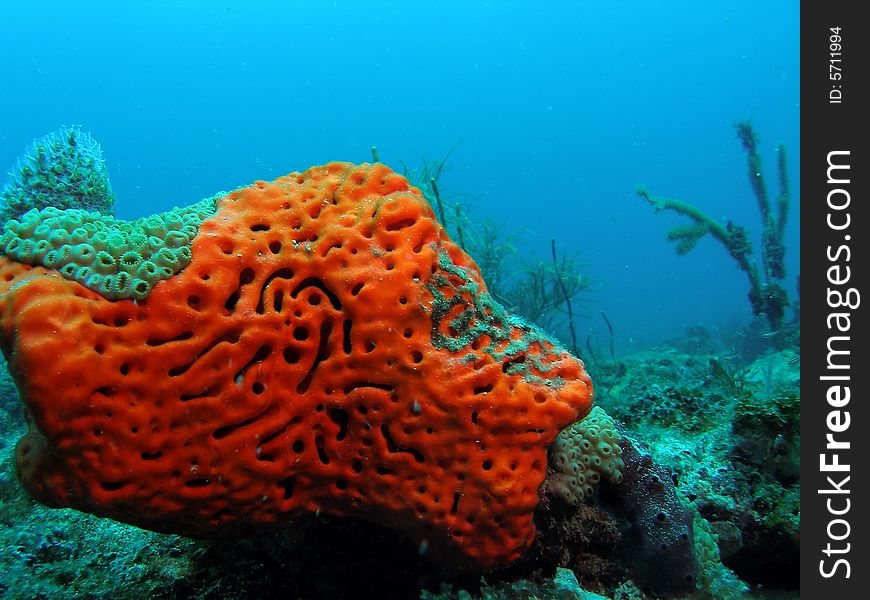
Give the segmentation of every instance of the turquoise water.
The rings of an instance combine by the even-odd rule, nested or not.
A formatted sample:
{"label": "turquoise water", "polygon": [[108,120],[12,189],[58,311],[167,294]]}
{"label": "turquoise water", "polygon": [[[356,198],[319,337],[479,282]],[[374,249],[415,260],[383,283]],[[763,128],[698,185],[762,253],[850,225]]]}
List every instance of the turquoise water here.
{"label": "turquoise water", "polygon": [[[680,560],[699,562],[696,598],[795,598],[798,590],[800,340],[798,279],[800,260],[799,5],[785,0],[728,2],[456,1],[67,2],[39,0],[0,9],[0,167],[11,170],[33,139],[74,124],[101,143],[119,219],[136,219],[329,161],[371,162],[374,157],[401,173],[450,157],[437,183],[446,204],[450,233],[459,240],[453,209],[461,212],[468,237],[491,222],[512,245],[492,297],[521,314],[509,283],[528,285],[527,271],[552,264],[552,249],[571,257],[588,289],[577,295],[570,324],[559,288],[550,287],[550,306],[537,322],[584,360],[595,385],[595,402],[616,420],[620,448],[635,447],[632,482],[603,481],[579,507],[559,495],[552,447],[548,478],[539,490],[537,540],[530,553],[505,570],[482,573],[450,571],[400,531],[320,513],[304,516],[266,538],[214,543],[157,533],[70,510],[47,509],[22,491],[15,472],[15,445],[27,430],[18,391],[28,373],[0,372],[0,598],[427,598],[510,597],[582,597],[576,585],[617,598],[642,598],[627,585],[678,596],[694,586]],[[784,147],[790,203],[782,234],[786,273],[780,282],[791,303],[779,325],[751,313],[747,279],[722,244],[707,235],[682,257],[667,239],[668,230],[688,221],[671,211],[656,213],[635,189],[687,202],[720,223],[746,227],[754,261],[761,266],[762,224],[746,158],[734,124],[749,121],[759,139],[758,154],[771,203],[780,192],[776,167]],[[672,536],[695,527],[680,555],[655,555],[660,506]],[[638,492],[651,482],[667,492],[665,500]],[[478,242],[467,247],[483,267],[486,245]],[[6,329],[0,333],[8,356],[18,351]],[[512,377],[513,358],[499,372]],[[413,399],[412,414],[426,409]]]}
{"label": "turquoise water", "polygon": [[437,160],[461,139],[441,184],[447,191],[468,196],[476,217],[496,219],[512,230],[528,230],[523,253],[531,259],[548,257],[551,236],[560,249],[577,253],[589,276],[599,281],[588,321],[579,324],[583,334],[605,335],[598,311],[605,311],[616,328],[618,347],[628,351],[700,322],[728,327],[749,315],[746,280],[720,246],[707,238],[688,256],[677,257],[663,233],[681,219],[671,214],[654,214],[633,192],[639,182],[653,193],[688,200],[723,222],[730,219],[758,235],[761,225],[746,175],[745,158],[731,125],[751,118],[761,141],[760,151],[771,189],[775,187],[776,143],[786,144],[792,187],[792,209],[786,231],[787,289],[794,296],[799,257],[799,97],[798,4],[790,1],[709,3],[666,2],[444,2],[385,3],[371,2],[38,2],[4,7],[0,54],[0,164],[10,165],[31,140],[62,125],[79,124],[102,142],[122,217],[137,217],[198,200],[215,192],[333,160],[369,161],[371,145],[378,147],[382,161],[397,169],[418,164],[421,156]]}

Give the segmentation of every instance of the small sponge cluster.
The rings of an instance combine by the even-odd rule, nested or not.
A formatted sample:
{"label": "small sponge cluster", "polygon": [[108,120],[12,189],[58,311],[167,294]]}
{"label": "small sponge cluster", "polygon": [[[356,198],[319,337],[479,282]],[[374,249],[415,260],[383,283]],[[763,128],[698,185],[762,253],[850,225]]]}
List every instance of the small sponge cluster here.
{"label": "small sponge cluster", "polygon": [[551,447],[550,463],[555,472],[550,476],[550,489],[567,503],[577,505],[593,494],[595,485],[602,477],[614,483],[619,483],[622,479],[623,462],[621,458],[622,450],[619,445],[621,436],[614,420],[601,407],[594,407],[586,417],[561,432]]}
{"label": "small sponge cluster", "polygon": [[0,251],[14,261],[32,265],[41,265],[59,272],[66,278],[77,282],[108,299],[145,299],[156,283],[177,273],[191,262],[191,242],[197,234],[201,223],[215,212],[215,199],[210,198],[188,207],[128,222],[93,211],[48,207],[40,210],[32,209],[17,219],[8,220],[0,239]]}
{"label": "small sponge cluster", "polygon": [[20,159],[11,174],[13,179],[0,193],[0,223],[16,218],[34,208],[39,209],[51,206],[82,209],[107,214],[113,214],[115,198],[111,188],[100,145],[89,134],[74,127],[60,129],[34,142]]}

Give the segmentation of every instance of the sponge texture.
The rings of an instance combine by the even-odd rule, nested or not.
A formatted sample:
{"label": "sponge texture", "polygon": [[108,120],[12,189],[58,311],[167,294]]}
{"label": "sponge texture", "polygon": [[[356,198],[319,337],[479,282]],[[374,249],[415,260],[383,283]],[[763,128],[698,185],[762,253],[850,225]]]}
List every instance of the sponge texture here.
{"label": "sponge texture", "polygon": [[[590,411],[592,385],[581,363],[556,342],[495,306],[472,260],[451,241],[418,190],[384,165],[332,163],[239,189],[218,200],[216,213],[203,221],[191,245],[192,261],[180,273],[156,285],[145,301],[110,300],[42,266],[29,266],[0,256],[0,340],[32,420],[29,434],[18,443],[16,461],[21,480],[32,495],[49,505],[74,507],[157,530],[201,536],[224,536],[278,527],[304,512],[355,516],[403,531],[433,555],[489,567],[516,559],[535,539],[534,515],[547,469],[547,449],[561,430]],[[118,260],[133,265],[138,257],[121,254]]]}

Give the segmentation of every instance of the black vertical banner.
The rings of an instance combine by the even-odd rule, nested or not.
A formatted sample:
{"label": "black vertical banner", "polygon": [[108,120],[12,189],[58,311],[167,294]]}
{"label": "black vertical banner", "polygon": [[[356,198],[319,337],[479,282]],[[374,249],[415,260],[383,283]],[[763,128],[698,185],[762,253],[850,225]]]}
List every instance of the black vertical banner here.
{"label": "black vertical banner", "polygon": [[801,401],[801,597],[810,599],[829,598],[844,600],[870,597],[870,531],[867,526],[870,503],[870,414],[867,382],[870,378],[870,337],[866,316],[870,295],[866,285],[870,257],[865,240],[870,234],[867,190],[870,168],[868,161],[870,106],[866,90],[870,79],[870,56],[867,43],[870,27],[859,15],[860,2],[833,1],[801,3],[801,280],[802,286]]}

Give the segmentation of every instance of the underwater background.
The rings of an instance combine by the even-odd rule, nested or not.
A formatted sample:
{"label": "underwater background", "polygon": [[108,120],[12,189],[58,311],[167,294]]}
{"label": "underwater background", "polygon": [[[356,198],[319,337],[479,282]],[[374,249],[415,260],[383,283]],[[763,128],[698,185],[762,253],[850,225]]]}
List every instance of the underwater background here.
{"label": "underwater background", "polygon": [[[333,160],[368,161],[373,144],[388,166],[417,165],[421,156],[438,160],[460,140],[441,186],[471,196],[475,217],[496,219],[510,230],[528,230],[527,253],[547,258],[550,237],[562,248],[579,254],[587,275],[600,282],[593,298],[620,331],[619,345],[660,340],[690,324],[717,325],[748,317],[744,277],[715,243],[706,238],[691,255],[677,258],[661,232],[680,220],[669,214],[656,215],[634,193],[635,185],[698,204],[713,218],[734,220],[759,235],[759,217],[746,177],[745,158],[733,132],[733,123],[751,118],[761,139],[761,156],[772,171],[777,143],[786,144],[793,174],[800,163],[798,2],[746,2],[698,4],[686,2],[551,2],[432,2],[398,3],[346,2],[154,3],[46,2],[5,6],[0,52],[5,85],[1,91],[0,164],[11,165],[32,140],[62,125],[79,124],[103,145],[121,218],[139,217],[197,200],[217,192]],[[786,239],[788,269],[795,274],[799,263],[799,188],[794,184]]]}
{"label": "underwater background", "polygon": [[[50,2],[0,3],[0,168],[11,171],[33,140],[64,126],[78,125],[101,144],[120,219],[136,219],[328,161],[372,162],[373,157],[419,184],[432,202],[432,190],[412,176],[447,159],[437,179],[454,241],[460,221],[469,235],[490,222],[502,239],[500,272],[507,282],[523,285],[528,271],[548,274],[554,252],[571,259],[555,276],[579,281],[570,323],[557,287],[544,288],[557,298],[540,323],[585,361],[596,386],[596,400],[669,468],[676,469],[684,500],[714,525],[726,573],[697,597],[727,598],[778,591],[797,597],[797,408],[799,401],[800,130],[799,2],[789,1],[706,3],[676,1],[432,2]],[[338,555],[346,562],[367,539],[403,540],[374,528],[350,531],[318,521],[292,540],[275,540],[267,559],[249,548],[228,549],[127,528],[69,511],[47,511],[24,495],[15,478],[12,452],[24,426],[12,381],[2,387],[3,465],[0,500],[8,576],[0,584],[3,598],[101,597],[264,598],[282,569],[306,577],[293,556],[312,552],[303,540],[348,544]],[[760,261],[763,227],[735,124],[751,122],[771,199],[778,195],[777,165],[783,145],[790,201],[781,240],[786,256],[782,285],[791,301],[778,327],[752,312],[746,277],[720,242],[707,235],[679,256],[666,233],[687,220],[672,211],[655,212],[635,187],[692,204],[713,219],[745,227]],[[412,555],[395,588],[332,583],[286,588],[289,597],[416,597],[467,588],[484,597],[592,597],[562,588],[533,592],[523,587],[547,569],[485,575],[513,591],[479,590],[480,574],[463,580]],[[664,597],[627,563],[585,576],[576,550],[572,558],[547,563],[570,567],[583,587],[615,599]],[[587,553],[620,562],[604,550],[573,541]],[[232,584],[219,579],[236,564],[243,575]],[[345,567],[347,563],[319,576],[338,580]],[[378,549],[360,563],[378,565]],[[469,245],[482,252],[484,235]]]}

